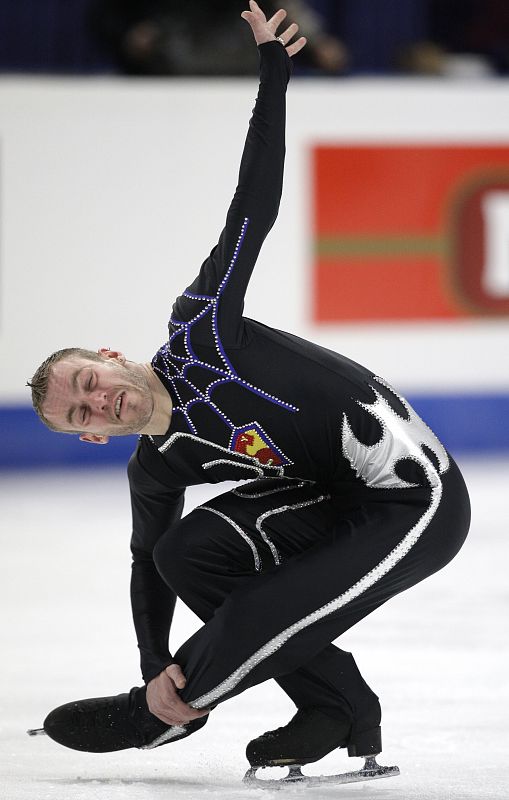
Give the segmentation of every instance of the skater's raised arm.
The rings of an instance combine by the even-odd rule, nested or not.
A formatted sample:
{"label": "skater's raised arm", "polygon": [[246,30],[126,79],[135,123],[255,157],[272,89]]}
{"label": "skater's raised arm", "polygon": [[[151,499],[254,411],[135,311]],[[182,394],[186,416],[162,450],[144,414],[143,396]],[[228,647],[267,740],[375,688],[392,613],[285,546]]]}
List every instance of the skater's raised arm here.
{"label": "skater's raised arm", "polygon": [[[227,215],[226,224],[217,244],[203,264],[197,278],[177,300],[174,306],[172,320],[177,323],[186,322],[194,318],[197,312],[196,302],[214,298],[218,309],[218,333],[224,345],[237,344],[242,338],[242,318],[244,294],[261,247],[277,216],[282,188],[285,147],[285,93],[291,70],[290,57],[305,46],[305,39],[301,38],[289,45],[299,26],[292,24],[277,37],[277,30],[287,14],[281,9],[268,21],[256,2],[250,2],[250,11],[243,12],[242,16],[250,25],[260,53],[260,85],[241,160],[238,184]],[[199,336],[195,327],[194,335]]]}

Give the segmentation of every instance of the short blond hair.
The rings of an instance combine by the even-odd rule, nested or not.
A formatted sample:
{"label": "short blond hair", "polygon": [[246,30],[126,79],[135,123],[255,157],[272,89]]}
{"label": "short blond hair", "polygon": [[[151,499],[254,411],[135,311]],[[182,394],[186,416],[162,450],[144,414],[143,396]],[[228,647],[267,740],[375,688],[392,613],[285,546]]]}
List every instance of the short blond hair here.
{"label": "short blond hair", "polygon": [[48,385],[53,366],[60,361],[77,357],[98,362],[105,360],[97,352],[82,348],[72,347],[74,348],[64,348],[53,353],[38,367],[31,380],[26,384],[31,390],[33,407],[41,420],[49,429],[59,432],[64,432],[48,420],[43,413],[42,408],[47,397]]}

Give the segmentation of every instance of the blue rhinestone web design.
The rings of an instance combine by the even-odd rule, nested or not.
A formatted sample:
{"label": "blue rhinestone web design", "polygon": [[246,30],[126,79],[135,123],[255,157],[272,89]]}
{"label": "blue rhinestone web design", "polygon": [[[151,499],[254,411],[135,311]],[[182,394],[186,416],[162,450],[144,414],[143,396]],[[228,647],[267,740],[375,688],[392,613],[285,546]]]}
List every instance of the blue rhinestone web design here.
{"label": "blue rhinestone web design", "polygon": [[[204,403],[222,419],[231,432],[230,443],[239,429],[212,399],[212,393],[217,386],[229,383],[236,383],[267,401],[291,412],[299,411],[298,407],[279,398],[243,379],[235,370],[228,357],[219,335],[218,324],[218,308],[220,298],[236,264],[249,224],[249,218],[245,217],[241,229],[228,269],[221,282],[215,295],[200,295],[185,291],[183,296],[197,302],[199,309],[189,321],[185,322],[170,318],[170,325],[173,331],[168,341],[159,350],[152,362],[152,367],[170,382],[177,402],[173,406],[173,413],[181,413],[191,433],[197,435],[198,431],[190,416],[190,410],[195,404]],[[221,362],[221,366],[201,360],[194,352],[191,341],[191,331],[194,325],[208,315],[210,315],[211,330],[215,346],[215,350]],[[198,367],[209,373],[210,379],[205,389],[197,386],[186,376],[190,367]],[[176,383],[185,386],[191,396],[190,399],[184,399]],[[178,355],[173,351],[179,344],[184,355]],[[286,458],[286,463],[292,463]]]}

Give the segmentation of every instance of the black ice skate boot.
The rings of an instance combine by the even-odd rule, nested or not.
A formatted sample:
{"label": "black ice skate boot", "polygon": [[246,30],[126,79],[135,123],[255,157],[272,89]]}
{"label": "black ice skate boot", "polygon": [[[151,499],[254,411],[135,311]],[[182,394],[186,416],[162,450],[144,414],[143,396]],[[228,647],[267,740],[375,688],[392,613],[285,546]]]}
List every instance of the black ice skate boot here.
{"label": "black ice skate boot", "polygon": [[336,748],[347,747],[349,756],[366,756],[381,753],[381,736],[380,727],[376,726],[361,732],[357,731],[349,718],[340,719],[334,718],[315,708],[299,709],[287,726],[266,733],[247,744],[246,755],[252,768],[298,764],[302,765],[319,760]]}
{"label": "black ice skate boot", "polygon": [[[92,698],[68,703],[53,710],[45,719],[43,729],[45,733],[58,743],[72,749],[90,752],[108,752],[131,748],[149,749],[187,736],[196,731],[206,723],[208,716],[202,717],[184,725],[169,726],[149,712],[146,702],[146,687],[138,688],[134,687],[130,692],[110,697]],[[37,733],[40,731],[29,731],[29,733]]]}
{"label": "black ice skate boot", "polygon": [[[377,763],[376,756],[381,750],[380,726],[358,732],[346,713],[343,720],[335,719],[316,708],[300,709],[287,726],[266,733],[248,744],[246,754],[251,765],[243,781],[252,788],[269,789],[278,789],[285,785],[321,786],[356,782],[400,775],[398,766],[384,766]],[[347,747],[349,756],[364,756],[365,762],[361,769],[329,775],[311,776],[302,773],[302,766],[320,759],[336,748]],[[288,767],[288,774],[282,778],[270,779],[257,777],[256,772],[260,767]],[[376,713],[376,704],[372,710],[371,722],[381,716]]]}

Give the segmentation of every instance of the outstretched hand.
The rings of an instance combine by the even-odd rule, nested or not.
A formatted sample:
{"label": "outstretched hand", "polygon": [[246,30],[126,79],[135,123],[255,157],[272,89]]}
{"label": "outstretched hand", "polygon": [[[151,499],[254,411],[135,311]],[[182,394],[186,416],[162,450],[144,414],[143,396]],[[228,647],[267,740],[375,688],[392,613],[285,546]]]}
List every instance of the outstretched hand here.
{"label": "outstretched hand", "polygon": [[257,45],[278,39],[284,46],[289,56],[293,56],[301,50],[305,45],[306,41],[305,37],[301,37],[291,44],[289,44],[290,40],[294,37],[298,30],[298,25],[294,22],[285,30],[279,34],[276,33],[278,28],[287,16],[286,10],[282,9],[279,10],[267,21],[265,14],[254,0],[249,0],[250,10],[242,12],[241,16],[248,22],[252,30]]}

